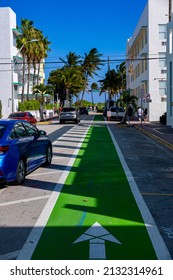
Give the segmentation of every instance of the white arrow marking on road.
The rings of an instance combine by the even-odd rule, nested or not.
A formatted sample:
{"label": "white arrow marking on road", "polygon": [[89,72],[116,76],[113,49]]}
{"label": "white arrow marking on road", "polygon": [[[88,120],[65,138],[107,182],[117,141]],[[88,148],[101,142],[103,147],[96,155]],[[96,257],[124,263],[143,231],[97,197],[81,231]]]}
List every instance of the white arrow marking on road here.
{"label": "white arrow marking on road", "polygon": [[105,240],[116,243],[121,244],[116,238],[112,235],[104,228],[97,222],[96,223],[92,225],[89,229],[76,240],[73,244],[89,240],[90,241],[89,246],[89,259],[106,259]]}

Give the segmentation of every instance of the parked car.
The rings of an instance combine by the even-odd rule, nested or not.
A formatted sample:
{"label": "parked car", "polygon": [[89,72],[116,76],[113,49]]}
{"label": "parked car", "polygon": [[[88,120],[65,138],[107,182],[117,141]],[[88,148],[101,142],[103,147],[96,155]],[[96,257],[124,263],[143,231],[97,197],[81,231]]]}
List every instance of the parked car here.
{"label": "parked car", "polygon": [[51,164],[52,158],[52,144],[49,138],[44,130],[39,130],[34,126],[27,121],[21,120],[1,119],[0,122],[0,183],[4,183],[14,181],[18,184],[22,184],[25,180],[25,176],[30,173],[37,168],[42,165],[47,166]]}
{"label": "parked car", "polygon": [[37,121],[35,117],[29,112],[16,112],[12,113],[7,117],[11,119],[16,119],[25,120],[29,122],[34,125],[36,125]]}
{"label": "parked car", "polygon": [[78,110],[73,107],[65,107],[60,111],[59,120],[60,124],[64,123],[68,121],[72,121],[76,123],[76,124],[80,122],[79,114]]}
{"label": "parked car", "polygon": [[109,111],[111,112],[110,119],[111,120],[115,119],[116,120],[122,120],[124,118],[125,114],[125,110],[121,107],[111,106],[113,107],[110,107]]}
{"label": "parked car", "polygon": [[80,115],[85,114],[83,115],[88,115],[88,111],[86,107],[80,107],[79,110]]}

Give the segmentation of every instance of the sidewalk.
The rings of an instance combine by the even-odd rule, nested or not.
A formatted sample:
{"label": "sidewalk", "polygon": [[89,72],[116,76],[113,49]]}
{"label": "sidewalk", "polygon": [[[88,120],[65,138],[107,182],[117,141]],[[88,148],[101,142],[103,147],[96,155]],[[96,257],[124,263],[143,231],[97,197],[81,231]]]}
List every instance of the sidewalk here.
{"label": "sidewalk", "polygon": [[142,122],[142,124],[139,122],[131,122],[132,125],[137,129],[143,133],[153,138],[158,141],[165,146],[173,150],[173,129],[172,127],[167,125],[163,125],[158,122]]}

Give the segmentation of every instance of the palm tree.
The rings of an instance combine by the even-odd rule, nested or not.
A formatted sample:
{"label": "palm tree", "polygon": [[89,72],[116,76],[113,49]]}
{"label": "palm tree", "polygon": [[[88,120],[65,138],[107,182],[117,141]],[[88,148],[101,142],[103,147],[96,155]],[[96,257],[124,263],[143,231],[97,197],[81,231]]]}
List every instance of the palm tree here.
{"label": "palm tree", "polygon": [[73,52],[69,52],[68,56],[67,54],[66,56],[66,60],[65,60],[61,58],[59,58],[61,62],[65,63],[64,64],[64,67],[70,67],[79,65],[81,61],[80,58],[81,60],[81,56],[77,55]]}
{"label": "palm tree", "polygon": [[30,35],[30,40],[28,41],[32,41],[30,43],[26,44],[26,49],[25,54],[27,62],[28,70],[27,77],[28,75],[27,82],[27,100],[29,100],[29,94],[30,80],[30,76],[31,64],[32,64],[35,51],[36,47],[38,43],[32,42],[33,39],[37,39],[37,30],[34,28],[33,27],[30,31],[29,37]]}
{"label": "palm tree", "polygon": [[116,70],[119,77],[118,82],[118,86],[121,93],[126,89],[126,66],[125,62],[120,63],[122,64],[116,66]]}
{"label": "palm tree", "polygon": [[25,73],[26,59],[26,55],[28,51],[28,46],[27,42],[29,42],[35,37],[31,36],[33,35],[33,29],[34,29],[33,25],[33,21],[28,20],[26,19],[22,19],[21,22],[21,28],[20,26],[21,35],[17,38],[16,43],[17,48],[20,50],[22,57],[23,61],[22,74],[22,88],[21,99],[21,103],[23,103],[24,99],[24,93],[25,77]]}
{"label": "palm tree", "polygon": [[130,95],[130,91],[128,90],[129,91],[124,91],[120,97],[116,102],[117,105],[126,109],[126,112],[124,118],[122,122],[123,123],[125,124],[127,121],[127,117],[129,105],[130,105],[131,108],[131,105],[136,112],[137,108],[137,104],[136,102],[138,99],[136,96],[132,95]]}
{"label": "palm tree", "polygon": [[100,54],[96,48],[92,48],[87,55],[87,53],[84,54],[84,60],[81,66],[82,66],[82,70],[84,74],[84,89],[82,93],[82,95],[81,102],[83,99],[86,88],[88,84],[88,79],[89,77],[93,78],[94,75],[97,75],[96,71],[100,70],[100,68],[99,66],[103,65],[101,58],[102,54]]}
{"label": "palm tree", "polygon": [[113,70],[109,70],[105,75],[105,79],[101,80],[98,81],[101,83],[101,88],[100,95],[104,92],[108,91],[109,99],[111,99],[117,92],[118,94],[119,88],[119,87],[121,79],[119,75],[118,74],[115,69],[111,69]]}
{"label": "palm tree", "polygon": [[93,90],[99,89],[98,88],[98,84],[95,82],[94,81],[91,85],[91,94],[92,102],[92,106],[94,106],[93,92]]}
{"label": "palm tree", "polygon": [[81,68],[80,66],[76,66],[74,67],[70,67],[59,69],[56,70],[51,73],[50,74],[48,81],[48,83],[53,85],[60,90],[61,94],[65,93],[66,105],[68,108],[70,105],[70,95],[75,95],[81,91],[82,89],[83,91],[84,83],[84,77],[82,71],[81,73]]}
{"label": "palm tree", "polygon": [[40,110],[39,108],[40,114],[40,119],[43,120],[43,108],[45,101],[45,99],[46,95],[50,95],[52,96],[54,92],[54,87],[52,85],[48,85],[40,84],[39,85],[35,85],[33,88],[33,95],[36,94],[40,94],[39,98],[40,106]]}
{"label": "palm tree", "polygon": [[137,104],[136,102],[138,99],[136,96],[132,95],[131,96],[129,91],[124,91],[123,93],[117,101],[116,103],[122,107],[127,108],[130,103],[134,108],[136,110],[137,108]]}
{"label": "palm tree", "polygon": [[[43,61],[47,56],[47,52],[50,51],[49,45],[52,44],[48,41],[47,37],[44,37],[43,33],[39,30],[37,30],[38,35],[37,33],[38,42],[40,43],[35,43],[37,44],[33,45],[33,56],[32,61],[34,70],[33,81],[33,87],[35,84],[39,84],[40,68],[42,63],[43,66]],[[36,72],[37,69],[37,74]]]}
{"label": "palm tree", "polygon": [[[22,83],[23,85],[22,90],[21,101],[23,104],[24,98],[25,74],[26,63],[26,61],[28,66],[27,93],[27,100],[29,100],[29,94],[30,70],[32,64],[34,68],[33,82],[33,86],[35,84],[36,68],[37,64],[38,66],[38,75],[37,84],[38,84],[40,65],[43,60],[47,55],[47,51],[50,51],[49,46],[50,42],[43,35],[42,31],[39,30],[33,27],[33,21],[28,20],[26,19],[22,19],[21,24],[21,35],[16,39],[18,49],[21,49],[21,52],[23,60],[23,64]],[[38,42],[34,42],[34,40],[36,41]]]}

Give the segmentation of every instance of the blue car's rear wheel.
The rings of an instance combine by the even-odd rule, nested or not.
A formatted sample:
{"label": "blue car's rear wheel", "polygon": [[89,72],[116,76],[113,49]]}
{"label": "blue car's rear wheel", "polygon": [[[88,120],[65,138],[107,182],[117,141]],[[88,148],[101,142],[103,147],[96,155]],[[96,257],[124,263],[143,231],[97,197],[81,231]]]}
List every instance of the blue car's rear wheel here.
{"label": "blue car's rear wheel", "polygon": [[25,163],[23,159],[20,159],[18,163],[17,169],[16,172],[16,183],[18,184],[22,184],[24,182],[26,174],[26,170]]}
{"label": "blue car's rear wheel", "polygon": [[50,146],[48,146],[46,153],[46,160],[44,164],[42,165],[45,166],[49,166],[51,164],[52,158],[52,150]]}

